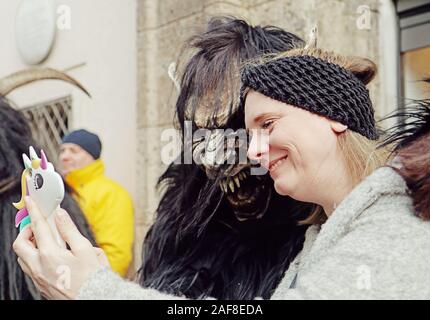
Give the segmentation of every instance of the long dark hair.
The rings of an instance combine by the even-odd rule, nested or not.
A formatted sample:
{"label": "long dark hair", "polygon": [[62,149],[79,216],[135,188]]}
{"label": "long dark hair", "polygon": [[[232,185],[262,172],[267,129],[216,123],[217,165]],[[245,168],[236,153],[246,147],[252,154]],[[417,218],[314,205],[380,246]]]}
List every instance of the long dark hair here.
{"label": "long dark hair", "polygon": [[[156,219],[145,238],[142,255],[143,263],[138,275],[140,284],[170,293],[194,298],[208,296],[224,299],[251,299],[258,296],[269,298],[281,279],[290,262],[301,249],[306,228],[296,224],[306,210],[301,203],[274,194],[267,213],[262,219],[238,222],[218,185],[218,179],[210,180],[202,169],[195,164],[178,164],[172,163],[160,178],[158,185],[163,194],[158,207]],[[183,132],[185,120],[192,120],[194,127],[216,128],[227,127],[235,129],[244,128],[244,119],[235,103],[239,93],[239,69],[242,62],[261,54],[288,50],[304,44],[300,38],[279,28],[271,26],[254,28],[244,21],[230,17],[218,17],[210,20],[205,31],[190,38],[186,44],[186,52],[194,52],[182,67],[179,96],[176,103],[176,118]],[[199,108],[207,108],[203,119]],[[219,117],[227,108],[227,117]],[[179,157],[184,157],[184,147]]]}
{"label": "long dark hair", "polygon": [[[30,129],[24,116],[19,112],[11,107],[11,103],[4,97],[0,97],[0,210],[0,300],[5,300],[40,299],[41,295],[34,285],[29,277],[24,274],[17,262],[17,257],[15,253],[12,249],[12,245],[18,234],[15,222],[16,209],[12,206],[12,202],[20,201],[21,193],[20,179],[23,169],[22,154],[27,153],[30,145],[35,146],[38,153],[37,143],[33,139]],[[67,189],[65,197],[61,206],[67,210],[83,235],[95,244],[94,239],[88,224],[83,215],[79,207],[70,194],[70,189]]]}

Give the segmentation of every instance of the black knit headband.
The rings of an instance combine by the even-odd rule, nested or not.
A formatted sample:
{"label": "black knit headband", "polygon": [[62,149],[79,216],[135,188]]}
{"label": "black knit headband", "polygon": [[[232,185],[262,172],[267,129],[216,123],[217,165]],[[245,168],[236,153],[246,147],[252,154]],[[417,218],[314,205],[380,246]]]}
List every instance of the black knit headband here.
{"label": "black knit headband", "polygon": [[378,136],[374,116],[374,111],[367,88],[358,78],[349,71],[337,65],[312,56],[305,55],[280,58],[258,65],[248,65],[243,68],[241,74],[242,85],[241,96],[241,102],[243,106],[245,99],[244,93],[246,88],[250,88],[270,98],[310,111],[346,125],[351,129],[372,140],[376,140]]}

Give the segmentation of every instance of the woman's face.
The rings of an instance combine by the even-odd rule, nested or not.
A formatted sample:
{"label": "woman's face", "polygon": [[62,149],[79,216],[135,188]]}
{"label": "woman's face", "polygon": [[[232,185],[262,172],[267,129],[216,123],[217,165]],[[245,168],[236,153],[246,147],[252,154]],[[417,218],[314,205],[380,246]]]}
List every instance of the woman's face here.
{"label": "woman's face", "polygon": [[248,151],[248,157],[252,160],[256,160],[270,172],[276,191],[282,195],[288,195],[298,200],[319,203],[319,193],[332,182],[339,160],[339,155],[337,151],[337,133],[347,130],[346,126],[310,112],[269,98],[255,91],[250,91],[247,96],[245,107],[245,123],[252,136]]}

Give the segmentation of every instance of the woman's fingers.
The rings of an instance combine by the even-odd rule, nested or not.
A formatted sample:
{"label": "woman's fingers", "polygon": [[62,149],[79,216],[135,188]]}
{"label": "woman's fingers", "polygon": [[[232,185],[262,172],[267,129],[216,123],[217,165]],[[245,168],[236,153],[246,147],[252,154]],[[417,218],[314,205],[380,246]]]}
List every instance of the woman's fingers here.
{"label": "woman's fingers", "polygon": [[[18,235],[13,245],[13,247],[19,258],[18,262],[25,273],[29,275],[37,287],[45,297],[52,299],[72,299],[76,296],[81,285],[86,280],[90,273],[98,269],[103,265],[101,262],[100,257],[104,259],[101,251],[95,250],[89,241],[84,237],[80,233],[67,213],[63,210],[59,210],[56,214],[55,218],[59,233],[70,246],[71,251],[57,245],[53,234],[50,227],[45,219],[38,209],[30,199],[26,199],[27,207],[32,221],[30,225],[22,230]],[[36,246],[32,241],[33,234],[36,240]]]}
{"label": "woman's fingers", "polygon": [[32,230],[30,226],[28,226],[21,231],[18,235],[16,239],[13,244],[13,248],[18,257],[20,257],[27,265],[31,265],[31,263],[37,260],[38,254],[38,250],[35,245],[32,241],[33,234]]}
{"label": "woman's fingers", "polygon": [[49,226],[45,218],[42,214],[37,206],[29,196],[25,197],[26,207],[31,219],[31,228],[35,237],[38,248],[43,248],[43,250],[54,250],[55,248],[56,242],[53,236]]}
{"label": "woman's fingers", "polygon": [[92,250],[93,246],[91,244],[79,231],[67,212],[62,209],[57,210],[55,219],[58,230],[61,236],[66,242],[70,246],[71,250],[76,256],[80,256],[81,254],[85,254]]}

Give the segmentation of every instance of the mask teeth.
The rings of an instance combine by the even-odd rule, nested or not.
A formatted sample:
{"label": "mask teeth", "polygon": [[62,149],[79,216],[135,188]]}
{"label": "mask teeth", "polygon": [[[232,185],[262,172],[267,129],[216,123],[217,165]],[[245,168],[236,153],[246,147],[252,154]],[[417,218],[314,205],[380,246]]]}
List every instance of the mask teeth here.
{"label": "mask teeth", "polygon": [[221,190],[225,193],[228,193],[229,191],[229,183],[228,179],[225,179],[220,182],[220,186]]}
{"label": "mask teeth", "polygon": [[238,175],[237,177],[236,175],[233,179],[237,187],[240,188],[240,183]]}
{"label": "mask teeth", "polygon": [[233,180],[229,180],[228,185],[232,193],[234,192],[235,188]]}
{"label": "mask teeth", "polygon": [[219,184],[220,188],[222,191],[222,192],[226,193],[225,192],[223,181],[222,180]]}
{"label": "mask teeth", "polygon": [[246,177],[247,176],[243,173],[240,173],[236,175],[236,176],[223,179],[219,184],[219,185],[221,189],[224,193],[229,193],[229,192],[233,193],[238,189],[240,188],[240,181],[245,179]]}

